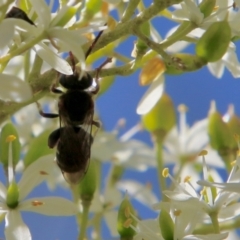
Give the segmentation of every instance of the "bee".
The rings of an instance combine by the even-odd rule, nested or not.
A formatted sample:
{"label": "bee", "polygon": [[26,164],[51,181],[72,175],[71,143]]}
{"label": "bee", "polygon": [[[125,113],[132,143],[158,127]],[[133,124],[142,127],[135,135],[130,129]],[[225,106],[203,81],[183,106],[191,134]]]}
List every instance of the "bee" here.
{"label": "bee", "polygon": [[[57,154],[56,152],[57,163],[66,181],[71,184],[77,184],[82,178],[86,172],[89,164],[91,145],[93,141],[92,132],[92,126],[100,127],[100,122],[93,120],[94,112],[94,104],[93,95],[97,94],[99,90],[98,74],[102,67],[112,59],[108,59],[98,68],[95,80],[96,84],[94,88],[91,88],[93,84],[93,78],[86,72],[82,74],[80,79],[80,74],[76,68],[73,54],[69,52],[70,58],[72,62],[73,75],[67,75],[61,74],[58,80],[59,82],[68,91],[64,92],[57,88],[54,83],[51,88],[52,93],[61,94],[58,100],[58,113],[46,113],[42,111],[40,106],[37,102],[40,115],[47,118],[54,118],[59,117],[60,123],[60,128],[52,132],[49,136],[48,141],[48,145],[50,148],[57,147]],[[101,35],[103,31],[101,31],[90,47],[86,54],[86,58],[87,58],[95,44]]]}
{"label": "bee", "polygon": [[51,148],[57,147],[56,156],[56,160],[58,165],[61,170],[64,177],[67,182],[71,184],[77,184],[81,178],[82,179],[86,172],[89,164],[90,156],[90,151],[91,145],[93,141],[93,138],[90,133],[89,133],[81,127],[66,126],[58,129],[54,131],[49,135],[48,142],[48,146]]}

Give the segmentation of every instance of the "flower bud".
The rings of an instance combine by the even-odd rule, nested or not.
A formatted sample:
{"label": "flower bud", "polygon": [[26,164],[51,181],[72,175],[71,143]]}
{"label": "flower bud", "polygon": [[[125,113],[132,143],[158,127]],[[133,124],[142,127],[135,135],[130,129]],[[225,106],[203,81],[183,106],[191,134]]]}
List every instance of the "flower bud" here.
{"label": "flower bud", "polygon": [[214,22],[206,31],[198,41],[196,45],[196,53],[199,57],[208,62],[215,62],[221,59],[226,52],[228,47],[231,40],[231,29],[228,22],[226,21],[220,21],[218,22]]}
{"label": "flower bud", "polygon": [[146,114],[142,116],[142,119],[143,125],[149,132],[154,133],[161,133],[163,137],[164,136],[170,131],[175,124],[176,122],[176,116],[173,103],[170,97],[165,93],[162,96],[153,108]]}
{"label": "flower bud", "polygon": [[[138,39],[136,43],[133,51],[132,52],[131,56],[134,57],[135,57],[140,54],[141,55],[142,55],[147,51],[148,47],[145,43],[145,42],[140,39]],[[149,37],[150,35],[150,26],[149,21],[148,21],[144,22],[144,23],[140,25],[140,29],[141,33],[142,33],[146,36]]]}
{"label": "flower bud", "polygon": [[91,160],[89,164],[88,170],[87,170],[86,174],[79,184],[78,186],[79,188],[80,199],[83,201],[86,201],[91,202],[94,196],[95,191],[97,186],[97,176],[96,172],[95,161],[93,160]]}
{"label": "flower bud", "polygon": [[8,123],[3,126],[0,137],[0,160],[3,164],[5,169],[8,165],[9,153],[9,144],[6,140],[10,135],[14,135],[16,138],[12,143],[12,153],[13,165],[15,166],[18,162],[20,158],[20,153],[21,147],[17,131],[15,127],[12,123]]}
{"label": "flower bud", "polygon": [[161,233],[164,239],[174,239],[174,224],[172,219],[168,212],[166,210],[162,209],[159,216],[159,224],[161,231]]}
{"label": "flower bud", "polygon": [[204,14],[204,18],[205,18],[211,15],[212,11],[213,11],[216,4],[216,0],[203,0],[199,5],[199,7],[200,11]]}
{"label": "flower bud", "polygon": [[99,92],[98,91],[98,96],[99,96],[105,93],[112,85],[114,83],[115,77],[114,75],[110,76],[109,76],[101,78],[100,83],[100,87],[101,85]]}
{"label": "flower bud", "polygon": [[18,205],[19,194],[19,190],[17,185],[14,180],[9,186],[7,190],[7,192],[6,203],[8,207],[13,209],[17,207]]}
{"label": "flower bud", "polygon": [[238,148],[238,146],[237,141],[236,141],[234,136],[237,134],[238,135],[240,135],[240,120],[238,116],[233,112],[230,116],[229,120],[226,122],[228,127],[229,128],[231,133],[231,138],[234,151],[235,150],[239,149]]}
{"label": "flower bud", "polygon": [[144,65],[140,74],[139,81],[141,86],[145,86],[151,83],[156,79],[164,72],[165,72],[165,65],[163,61],[158,57],[155,57],[151,59]]}
{"label": "flower bud", "polygon": [[201,58],[195,55],[188,54],[184,53],[177,53],[172,55],[172,59],[176,62],[179,63],[179,68],[176,68],[174,64],[169,65],[165,63],[166,67],[166,73],[169,74],[181,74],[187,71],[195,71],[201,68],[205,65],[207,64],[207,62]]}
{"label": "flower bud", "polygon": [[124,200],[122,202],[119,207],[117,223],[117,229],[121,239],[133,239],[133,238],[136,233],[130,226],[131,225],[135,227],[137,224],[136,220],[133,219],[131,215],[131,214],[135,215],[135,211],[131,203],[128,198],[128,196],[125,196]]}
{"label": "flower bud", "polygon": [[[62,11],[62,15],[61,13],[60,18],[57,14],[56,19],[55,17],[51,23],[52,24],[56,26],[63,27],[76,15],[77,11],[79,11],[81,4],[77,4],[74,6],[69,6],[67,7],[65,12]],[[64,12],[64,16],[63,14]]]}
{"label": "flower bud", "polygon": [[85,9],[84,7],[83,15],[82,15],[85,21],[93,18],[93,16],[101,10],[102,5],[102,1],[98,0],[86,0]]}
{"label": "flower bud", "polygon": [[211,110],[210,108],[210,113],[208,119],[209,120],[208,127],[208,132],[210,139],[210,143],[213,149],[215,149],[221,153],[221,154],[225,153],[229,151],[229,149],[232,149],[231,133],[227,125],[222,119],[222,117],[220,113],[216,111],[215,107],[215,103],[212,103]]}

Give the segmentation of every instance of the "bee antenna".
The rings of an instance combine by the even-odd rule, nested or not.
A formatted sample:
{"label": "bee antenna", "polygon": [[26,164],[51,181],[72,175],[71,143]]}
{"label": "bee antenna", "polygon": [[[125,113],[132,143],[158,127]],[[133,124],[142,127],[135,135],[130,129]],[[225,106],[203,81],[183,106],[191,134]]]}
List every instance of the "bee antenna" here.
{"label": "bee antenna", "polygon": [[[94,47],[98,40],[101,36],[104,31],[103,29],[102,31],[100,31],[96,37],[87,51],[85,55],[86,60],[87,58],[92,51]],[[104,26],[105,26],[108,24],[106,23]]]}

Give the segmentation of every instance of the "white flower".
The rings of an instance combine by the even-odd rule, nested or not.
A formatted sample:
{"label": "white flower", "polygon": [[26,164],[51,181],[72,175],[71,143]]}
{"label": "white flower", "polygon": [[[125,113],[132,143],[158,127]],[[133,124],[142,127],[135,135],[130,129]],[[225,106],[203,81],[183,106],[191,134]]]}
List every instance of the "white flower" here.
{"label": "white flower", "polygon": [[224,72],[224,68],[226,67],[231,73],[234,78],[239,78],[240,76],[240,63],[238,60],[238,58],[236,52],[236,48],[235,44],[231,42],[228,47],[227,51],[219,61],[211,63],[208,63],[207,66],[209,70],[212,74],[213,75],[218,78],[221,78]]}
{"label": "white flower", "polygon": [[[174,226],[174,240],[221,240],[225,239],[228,235],[228,233],[215,234],[202,235],[198,235],[184,234],[181,228],[184,224],[183,225],[181,221],[185,221],[194,215],[197,217],[195,212],[193,208],[188,209],[186,205],[185,211],[186,210],[185,214],[179,213],[185,216],[185,218],[177,219],[179,217],[176,217],[176,220]],[[162,237],[160,226],[159,228],[159,223],[157,219],[140,220],[135,217],[135,216],[131,214],[132,218],[137,221],[137,227],[130,225],[136,232],[137,233],[134,237],[133,239],[136,240],[148,239],[155,240],[164,240],[163,235]],[[194,214],[191,213],[194,212]]]}
{"label": "white flower", "polygon": [[147,184],[142,184],[136,181],[130,180],[122,180],[118,182],[117,181],[116,187],[122,191],[123,192],[127,192],[128,196],[132,199],[134,199],[138,201],[144,205],[150,208],[151,208],[153,204],[155,204],[158,200],[157,196],[156,196],[152,190],[151,185]]}
{"label": "white flower", "polygon": [[[163,144],[163,159],[166,164],[174,164],[174,172],[177,176],[182,175],[182,176],[189,175],[189,172],[191,172],[191,179],[192,177],[194,187],[198,187],[194,180],[198,181],[200,172],[196,172],[196,165],[201,164],[201,160],[198,156],[202,149],[206,148],[207,145],[209,141],[208,132],[207,133],[208,120],[204,119],[195,123],[192,127],[189,127],[186,121],[186,115],[187,107],[181,104],[178,109],[179,111],[179,128],[175,127],[172,129],[166,137]],[[209,152],[210,165],[211,165],[223,168],[224,164],[220,157],[218,155],[216,151],[207,148]]]}
{"label": "white flower", "polygon": [[163,75],[161,75],[152,83],[138,104],[136,112],[138,113],[136,114],[142,115],[148,113],[155,105],[158,102],[162,95],[164,91],[164,81],[165,79]]}
{"label": "white flower", "polygon": [[110,231],[112,236],[116,236],[118,235],[117,228],[117,220],[118,212],[116,208],[119,206],[122,200],[122,195],[120,191],[114,187],[108,186],[104,189],[103,193],[99,193],[99,191],[95,191],[94,198],[91,204],[90,211],[91,212],[95,214],[96,218],[99,218],[99,215],[105,221]]}
{"label": "white flower", "polygon": [[98,132],[94,140],[91,150],[91,155],[93,159],[100,160],[102,162],[106,162],[110,160],[113,164],[120,165],[126,168],[134,169],[138,171],[146,171],[150,167],[155,167],[156,165],[155,155],[151,147],[144,143],[138,140],[132,139],[132,136],[138,132],[142,127],[138,124],[135,126],[118,139],[117,136],[117,132]]}
{"label": "white flower", "polygon": [[[82,36],[83,33],[90,32],[100,28],[97,26],[91,26],[78,30],[68,30],[68,23],[71,19],[66,22],[62,23],[61,21],[66,21],[65,15],[71,13],[71,14],[75,12],[79,9],[79,3],[74,6],[68,6],[66,5],[59,9],[56,14],[52,14],[49,8],[46,4],[44,0],[31,0],[31,4],[33,9],[36,13],[38,17],[35,22],[36,26],[30,24],[20,19],[13,19],[15,18],[5,19],[14,24],[16,30],[17,28],[19,32],[24,33],[24,37],[18,45],[18,48],[21,49],[28,45],[47,63],[53,68],[59,72],[68,75],[73,74],[72,69],[68,62],[63,59],[57,55],[56,51],[60,52],[58,53],[72,51],[82,66],[84,67],[85,61],[85,55],[81,47],[86,42],[86,38]],[[13,50],[12,54],[15,52]]]}
{"label": "white flower", "polygon": [[8,190],[0,181],[0,213],[5,214],[5,233],[6,239],[17,240],[32,240],[30,231],[27,226],[23,221],[21,215],[21,211],[30,211],[46,215],[53,216],[69,216],[77,214],[78,210],[76,205],[68,200],[58,197],[42,197],[27,199],[25,199],[30,192],[38,185],[44,181],[52,171],[57,167],[53,160],[52,156],[48,156],[40,158],[29,166],[24,172],[21,179],[17,185],[15,182],[13,170],[11,152],[11,145],[10,147],[10,152],[8,170],[8,175],[9,185]]}

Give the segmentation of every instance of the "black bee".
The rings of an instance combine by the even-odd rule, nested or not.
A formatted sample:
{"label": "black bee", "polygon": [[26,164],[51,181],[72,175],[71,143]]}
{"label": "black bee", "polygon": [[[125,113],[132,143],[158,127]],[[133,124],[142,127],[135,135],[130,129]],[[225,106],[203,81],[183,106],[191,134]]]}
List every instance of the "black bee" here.
{"label": "black bee", "polygon": [[[90,149],[93,141],[92,132],[92,124],[99,128],[101,123],[93,120],[94,110],[94,106],[93,95],[97,94],[99,90],[98,73],[105,64],[110,61],[109,59],[97,69],[97,75],[95,79],[96,85],[94,89],[90,89],[93,84],[93,78],[87,73],[83,73],[79,80],[80,75],[75,67],[74,56],[70,51],[69,55],[72,62],[73,74],[71,75],[67,75],[61,74],[59,78],[59,83],[68,90],[65,93],[58,89],[54,83],[51,89],[53,93],[61,94],[58,101],[58,113],[44,113],[39,106],[39,111],[42,116],[48,118],[54,118],[59,117],[60,121],[60,128],[51,133],[48,140],[48,144],[50,148],[57,146],[57,163],[62,172],[64,177],[68,183],[75,184],[79,182],[87,171],[90,155]],[[95,40],[86,54],[86,58],[90,54],[91,50],[99,37],[101,36],[102,32],[100,32]],[[61,126],[62,122],[64,126]]]}
{"label": "black bee", "polygon": [[16,18],[21,19],[26,21],[32,25],[35,25],[33,21],[30,19],[29,18],[25,12],[19,8],[15,7],[12,7],[10,11],[6,14],[5,18]]}
{"label": "black bee", "polygon": [[64,177],[67,182],[73,184],[77,184],[79,181],[85,174],[87,170],[89,164],[90,156],[90,151],[91,145],[93,141],[91,134],[86,131],[81,127],[66,126],[58,129],[54,131],[49,135],[48,142],[48,146],[51,148],[57,147],[56,157],[58,166],[61,170]]}

